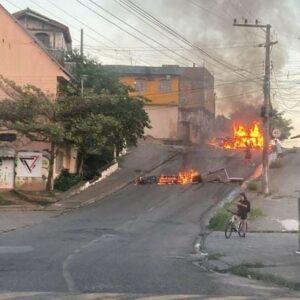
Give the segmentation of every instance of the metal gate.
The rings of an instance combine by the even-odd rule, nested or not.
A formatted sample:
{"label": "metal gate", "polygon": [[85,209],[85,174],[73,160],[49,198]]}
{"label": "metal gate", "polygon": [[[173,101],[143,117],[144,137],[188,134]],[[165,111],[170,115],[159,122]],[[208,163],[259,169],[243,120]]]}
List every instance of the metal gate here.
{"label": "metal gate", "polygon": [[13,189],[14,187],[14,159],[8,158],[0,158],[0,189]]}

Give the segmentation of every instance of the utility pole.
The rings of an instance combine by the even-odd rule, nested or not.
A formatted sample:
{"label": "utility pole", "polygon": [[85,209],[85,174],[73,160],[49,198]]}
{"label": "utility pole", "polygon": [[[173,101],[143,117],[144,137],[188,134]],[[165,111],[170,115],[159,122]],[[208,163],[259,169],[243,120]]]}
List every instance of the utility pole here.
{"label": "utility pole", "polygon": [[296,254],[299,254],[300,256],[300,196],[299,194],[298,203],[298,251],[297,249]]}
{"label": "utility pole", "polygon": [[271,46],[278,42],[271,42],[270,37],[270,33],[271,25],[269,24],[265,25],[259,24],[257,20],[256,20],[255,24],[248,24],[247,19],[241,24],[237,23],[236,19],[234,19],[233,26],[246,27],[257,28],[261,28],[266,30],[266,41],[265,45],[262,45],[266,48],[265,61],[265,73],[263,85],[264,99],[264,104],[262,108],[262,115],[264,127],[264,135],[263,156],[262,160],[263,170],[262,185],[264,194],[267,195],[269,194],[269,178],[268,174],[269,162],[269,155],[270,133],[270,114],[271,108],[270,110],[271,105],[270,90],[270,58]]}
{"label": "utility pole", "polygon": [[83,57],[83,29],[81,29],[81,34],[80,38],[81,36],[80,41],[80,54],[82,59]]}

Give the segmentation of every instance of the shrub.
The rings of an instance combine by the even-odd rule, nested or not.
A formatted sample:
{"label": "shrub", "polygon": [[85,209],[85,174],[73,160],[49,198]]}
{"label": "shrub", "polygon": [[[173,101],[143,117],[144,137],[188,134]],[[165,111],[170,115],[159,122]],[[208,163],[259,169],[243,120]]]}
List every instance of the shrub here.
{"label": "shrub", "polygon": [[251,191],[260,191],[261,189],[261,182],[257,180],[252,180],[247,183],[247,188]]}
{"label": "shrub", "polygon": [[270,168],[281,168],[283,166],[282,161],[283,160],[277,159],[273,161],[270,163]]}
{"label": "shrub", "polygon": [[81,181],[81,177],[75,174],[70,174],[69,171],[64,169],[65,170],[62,170],[59,176],[55,178],[54,184],[54,188],[59,191],[66,191]]}
{"label": "shrub", "polygon": [[224,230],[225,226],[225,225],[230,218],[231,214],[224,208],[220,208],[214,216],[210,219],[209,223],[208,228],[212,230]]}

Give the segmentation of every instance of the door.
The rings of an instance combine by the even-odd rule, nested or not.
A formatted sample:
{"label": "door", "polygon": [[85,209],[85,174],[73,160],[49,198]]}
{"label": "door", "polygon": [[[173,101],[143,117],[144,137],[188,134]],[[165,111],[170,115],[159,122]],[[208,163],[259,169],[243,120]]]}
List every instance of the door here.
{"label": "door", "polygon": [[14,187],[14,159],[12,159],[0,158],[0,189],[13,189]]}

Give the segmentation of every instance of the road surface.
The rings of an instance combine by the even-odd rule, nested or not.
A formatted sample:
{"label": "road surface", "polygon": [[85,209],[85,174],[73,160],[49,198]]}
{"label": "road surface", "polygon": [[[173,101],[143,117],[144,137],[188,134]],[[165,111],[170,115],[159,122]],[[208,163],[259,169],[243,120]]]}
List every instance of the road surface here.
{"label": "road surface", "polygon": [[[287,290],[269,286],[265,287],[257,282],[225,274],[210,273],[200,268],[194,246],[199,237],[205,216],[215,205],[235,189],[235,185],[218,183],[189,185],[147,185],[141,186],[132,184],[89,206],[60,215],[40,224],[0,235],[0,292],[9,292],[94,293],[116,293],[154,295],[179,294],[224,295],[287,295]],[[184,165],[192,165],[196,168],[202,165],[204,170],[209,165],[217,167],[224,159],[213,159],[215,154],[211,153],[204,159],[202,151],[194,151],[188,156],[178,157],[153,172],[168,173],[177,171]],[[241,176],[241,173],[249,173],[251,169],[238,167],[240,161],[231,158],[226,161],[234,176]]]}

